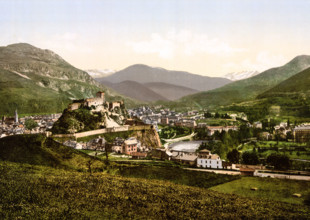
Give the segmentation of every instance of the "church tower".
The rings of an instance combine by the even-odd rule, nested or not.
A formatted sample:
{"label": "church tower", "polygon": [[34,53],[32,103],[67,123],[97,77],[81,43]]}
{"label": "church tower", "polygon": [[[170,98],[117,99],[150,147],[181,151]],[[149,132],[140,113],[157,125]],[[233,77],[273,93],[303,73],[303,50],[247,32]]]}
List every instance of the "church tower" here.
{"label": "church tower", "polygon": [[19,122],[17,110],[16,108],[15,113],[15,123],[18,124]]}

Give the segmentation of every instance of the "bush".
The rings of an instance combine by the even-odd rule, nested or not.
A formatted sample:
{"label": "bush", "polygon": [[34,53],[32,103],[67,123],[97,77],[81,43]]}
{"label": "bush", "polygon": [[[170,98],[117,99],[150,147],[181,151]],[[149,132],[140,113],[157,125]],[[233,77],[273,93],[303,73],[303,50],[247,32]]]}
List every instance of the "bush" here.
{"label": "bush", "polygon": [[228,160],[232,163],[239,163],[240,158],[240,154],[237,149],[233,149],[232,151],[228,152],[227,157]]}
{"label": "bush", "polygon": [[37,122],[36,122],[32,119],[27,119],[25,122],[25,126],[27,130],[31,130],[37,127],[38,126]]}
{"label": "bush", "polygon": [[275,169],[286,170],[290,168],[290,164],[289,157],[286,155],[274,153],[267,157],[267,164],[274,166]]}
{"label": "bush", "polygon": [[242,156],[242,163],[244,164],[253,165],[257,165],[259,162],[258,156],[256,152],[252,151],[247,151],[243,153]]}

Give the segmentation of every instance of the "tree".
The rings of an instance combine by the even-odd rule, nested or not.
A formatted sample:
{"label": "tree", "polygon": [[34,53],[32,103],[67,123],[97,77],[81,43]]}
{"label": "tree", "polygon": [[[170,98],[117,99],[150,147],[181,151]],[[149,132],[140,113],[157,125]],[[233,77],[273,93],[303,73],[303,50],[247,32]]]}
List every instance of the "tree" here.
{"label": "tree", "polygon": [[273,153],[267,157],[267,164],[274,166],[275,169],[285,170],[289,169],[290,165],[289,157],[286,155],[275,153]]}
{"label": "tree", "polygon": [[209,112],[205,112],[204,115],[205,118],[211,118],[212,116],[213,115]]}
{"label": "tree", "polygon": [[227,160],[228,158],[229,162],[233,163],[237,164],[235,163],[239,163],[240,158],[240,154],[237,149],[233,149],[233,150],[227,153]]}
{"label": "tree", "polygon": [[242,155],[242,162],[243,164],[254,165],[258,164],[259,162],[258,156],[256,152],[252,151],[245,151],[247,152],[243,152]]}
{"label": "tree", "polygon": [[25,126],[27,130],[31,130],[37,127],[38,126],[37,122],[36,122],[32,119],[27,119],[25,122]]}

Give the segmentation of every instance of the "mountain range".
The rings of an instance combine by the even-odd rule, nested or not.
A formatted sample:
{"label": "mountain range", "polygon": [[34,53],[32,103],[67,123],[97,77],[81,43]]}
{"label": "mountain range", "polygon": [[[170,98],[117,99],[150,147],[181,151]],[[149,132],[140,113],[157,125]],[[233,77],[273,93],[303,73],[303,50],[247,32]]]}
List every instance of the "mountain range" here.
{"label": "mountain range", "polygon": [[304,70],[310,66],[310,56],[305,55],[301,55],[296,57],[292,60],[286,64],[280,67],[272,68],[250,78],[233,82],[224,86],[220,88],[209,91],[203,92],[198,93],[181,98],[176,104],[182,106],[185,102],[187,106],[213,107],[225,106],[237,103],[253,100],[259,95],[271,89],[280,83],[294,75]]}
{"label": "mountain range", "polygon": [[[231,82],[231,81],[225,78],[217,77],[210,77],[193,74],[181,71],[172,71],[161,68],[139,64],[135,64],[108,76],[101,78],[96,78],[96,80],[104,85],[112,88],[124,95],[143,101],[170,100],[176,100],[184,96],[192,94],[201,91],[205,91],[218,88]],[[132,88],[132,81],[140,84],[135,84],[135,88]],[[131,88],[135,91],[128,92]],[[157,95],[153,94],[157,92]]]}
{"label": "mountain range", "polygon": [[[249,78],[232,82],[225,78],[201,76],[180,71],[171,71],[160,68],[155,68],[140,64],[134,65],[105,77],[93,79],[87,72],[77,69],[52,51],[40,49],[29,44],[19,43],[0,48],[0,114],[13,114],[16,108],[21,113],[49,113],[60,112],[74,99],[93,97],[98,90],[105,90],[108,101],[115,99],[123,99],[130,106],[141,103],[136,101],[150,102],[159,101],[156,103],[175,108],[217,108],[233,106],[252,106],[251,109],[276,105],[280,106],[284,113],[305,116],[310,115],[309,91],[310,73],[310,56],[304,55],[298,56],[283,66],[270,69]],[[231,74],[235,79],[237,75]]]}
{"label": "mountain range", "polygon": [[129,80],[138,82],[143,84],[146,83],[160,82],[165,83],[186,87],[196,90],[201,91],[205,91],[213,89],[218,88],[231,82],[230,80],[224,78],[218,77],[211,77],[203,76],[182,71],[172,71],[161,68],[153,67],[141,64],[137,64],[128,67],[124,69],[102,79],[96,79],[100,82],[102,80],[107,81],[114,83],[118,83]]}
{"label": "mountain range", "polygon": [[40,49],[29,44],[22,43],[0,47],[0,114],[13,114],[16,108],[21,113],[49,113],[60,112],[74,99],[93,97],[96,92],[100,90],[106,90],[107,100],[118,94],[107,89],[94,80],[87,72],[78,69],[74,67],[52,51]]}
{"label": "mountain range", "polygon": [[192,94],[199,92],[200,91],[189,88],[166,83],[159,82],[147,83],[139,83],[135,81],[126,80],[119,83],[113,83],[106,81],[101,80],[101,83],[105,86],[112,89],[125,96],[138,100],[145,102],[151,102],[160,100],[165,101],[169,101],[176,100],[182,97],[187,95]]}

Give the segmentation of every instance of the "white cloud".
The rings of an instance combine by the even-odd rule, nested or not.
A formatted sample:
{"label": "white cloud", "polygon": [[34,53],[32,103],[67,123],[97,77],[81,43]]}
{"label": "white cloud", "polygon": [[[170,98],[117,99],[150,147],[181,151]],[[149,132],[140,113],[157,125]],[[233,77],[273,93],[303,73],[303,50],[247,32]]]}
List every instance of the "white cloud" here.
{"label": "white cloud", "polygon": [[223,69],[227,72],[232,72],[232,70],[242,71],[245,70],[253,70],[261,72],[270,68],[276,67],[285,64],[286,59],[282,55],[278,55],[270,54],[270,52],[266,51],[262,51],[257,54],[257,55],[255,59],[253,60],[249,58],[245,59],[239,63],[231,62],[227,63],[223,65]]}
{"label": "white cloud", "polygon": [[46,43],[49,49],[50,48],[55,48],[55,49],[69,52],[80,53],[85,53],[89,54],[93,52],[93,49],[89,47],[87,42],[85,42],[85,39],[76,33],[66,32],[67,33],[60,34],[56,34],[50,37],[48,41]]}
{"label": "white cloud", "polygon": [[175,50],[175,46],[173,42],[170,40],[164,38],[160,35],[156,33],[153,33],[150,40],[148,41],[132,42],[128,43],[129,47],[130,45],[134,51],[141,54],[147,54],[151,53],[158,54],[158,56],[162,58],[167,59],[173,58]]}
{"label": "white cloud", "polygon": [[187,30],[183,30],[179,32],[171,31],[164,35],[156,33],[151,34],[150,39],[142,41],[137,41],[129,42],[127,45],[131,47],[136,53],[145,54],[156,54],[160,57],[166,59],[171,59],[177,54],[189,56],[195,55],[198,53],[202,53],[221,56],[227,56],[235,54],[233,53],[244,52],[246,49],[239,48],[235,48],[231,47],[228,43],[224,42],[219,39],[215,38],[211,39],[206,34],[193,33]]}

